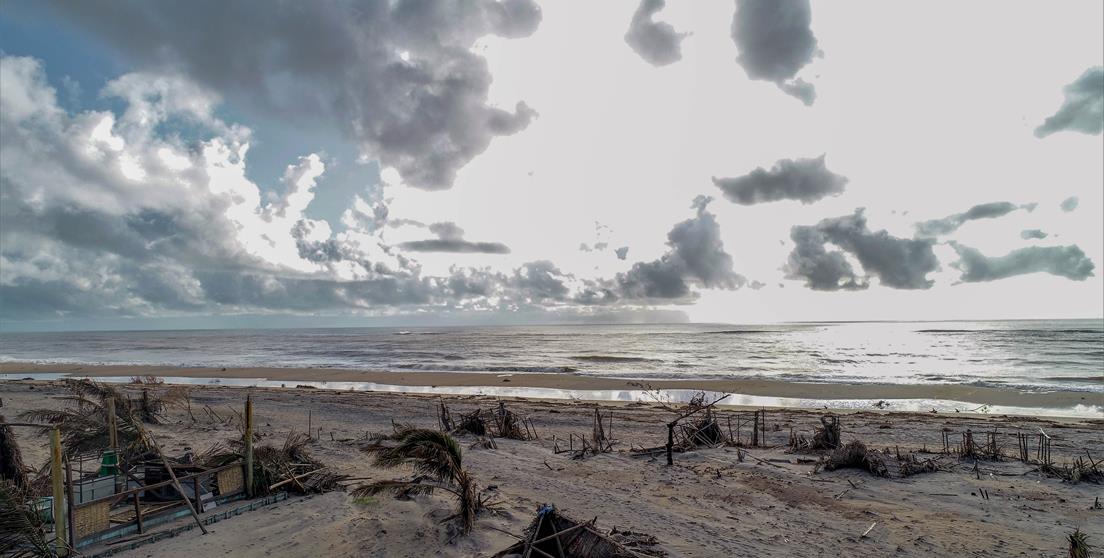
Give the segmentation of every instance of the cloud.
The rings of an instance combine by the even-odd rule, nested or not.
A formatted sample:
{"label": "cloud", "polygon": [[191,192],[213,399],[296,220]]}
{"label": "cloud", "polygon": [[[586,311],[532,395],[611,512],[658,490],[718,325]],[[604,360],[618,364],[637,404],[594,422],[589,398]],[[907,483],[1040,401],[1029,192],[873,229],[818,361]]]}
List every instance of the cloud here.
{"label": "cloud", "polygon": [[496,242],[473,242],[451,239],[431,239],[403,242],[398,245],[401,249],[416,252],[438,252],[461,253],[510,254],[509,246]]}
{"label": "cloud", "polygon": [[1077,209],[1079,204],[1079,198],[1076,196],[1072,196],[1067,198],[1060,203],[1060,208],[1065,212],[1071,212]]}
{"label": "cloud", "polygon": [[724,194],[727,199],[738,204],[748,205],[788,199],[810,204],[826,197],[838,195],[843,192],[848,178],[833,173],[826,168],[825,155],[812,159],[786,159],[777,161],[769,171],[761,167],[744,176],[732,178],[721,178],[713,177],[712,181]]}
{"label": "cloud", "polygon": [[[636,312],[656,302],[681,303],[694,299],[696,288],[737,288],[747,281],[732,271],[732,260],[721,245],[719,228],[704,196],[694,201],[696,216],[674,226],[668,234],[668,250],[662,257],[610,278],[584,279],[565,272],[549,261],[533,261],[507,271],[454,266],[446,275],[426,275],[416,257],[419,250],[503,253],[509,249],[496,242],[466,242],[463,230],[453,222],[424,223],[388,216],[386,195],[378,192],[358,198],[341,219],[347,229],[335,232],[328,222],[304,215],[327,168],[323,157],[312,153],[298,158],[266,193],[245,174],[252,131],[217,118],[218,96],[187,80],[150,74],[127,74],[105,86],[104,95],[119,95],[118,111],[62,111],[39,63],[31,58],[0,56],[0,146],[5,158],[0,170],[0,306],[5,323],[63,319],[182,318],[198,316],[336,315],[374,317],[406,314],[532,316],[554,313],[557,320]],[[385,240],[395,225],[431,231],[437,238],[393,245]],[[188,120],[194,141],[158,132],[179,119]],[[606,240],[597,240],[595,249],[609,249]],[[609,227],[596,224],[596,231],[605,235]]]}
{"label": "cloud", "polygon": [[427,189],[450,188],[458,170],[487,148],[494,137],[513,134],[525,128],[537,113],[521,101],[510,111],[487,104],[491,77],[485,60],[471,49],[479,38],[490,35],[516,39],[533,34],[541,20],[541,10],[532,0],[478,0],[427,2],[378,0],[326,3],[306,9],[293,3],[254,1],[227,3],[210,0],[183,3],[126,2],[98,5],[55,1],[53,8],[81,29],[101,37],[143,67],[160,72],[181,73],[194,82],[243,101],[256,110],[264,110],[281,119],[307,124],[323,119],[341,125],[369,157],[378,158],[383,166],[397,169],[406,185]]}
{"label": "cloud", "polygon": [[960,259],[950,265],[962,271],[961,282],[978,282],[991,281],[1031,273],[1043,272],[1073,280],[1082,281],[1093,275],[1094,264],[1076,245],[1040,247],[1032,246],[1017,249],[1003,256],[995,257],[986,256],[976,249],[956,243],[950,243],[958,254]]}
{"label": "cloud", "polygon": [[[875,232],[870,231],[862,209],[857,209],[853,215],[825,219],[812,226],[794,226],[791,230],[791,238],[795,245],[783,269],[788,279],[804,279],[807,287],[816,290],[861,290],[869,287],[869,276],[877,277],[883,286],[899,289],[929,289],[933,283],[926,275],[940,268],[933,250],[934,241],[930,239],[904,239],[893,236],[883,230]],[[856,271],[845,254],[853,256],[862,267],[862,274]],[[828,244],[837,246],[839,250],[828,250]]]}
{"label": "cloud", "polygon": [[1064,88],[1065,101],[1055,114],[1047,118],[1035,131],[1036,136],[1042,138],[1063,130],[1079,132],[1092,135],[1100,135],[1104,129],[1104,67],[1098,66],[1087,70],[1075,81]]}
{"label": "cloud", "polygon": [[509,247],[499,242],[471,242],[463,239],[464,230],[452,222],[439,222],[430,224],[427,228],[439,237],[435,239],[410,241],[398,244],[399,249],[416,252],[478,253],[493,254],[506,254],[510,253]]}
{"label": "cloud", "polygon": [[654,16],[665,7],[665,0],[642,0],[640,5],[634,13],[628,30],[624,37],[627,44],[644,60],[655,66],[664,66],[675,62],[681,59],[681,42],[689,34],[676,32],[669,23],[653,21]]}
{"label": "cloud", "polygon": [[720,228],[715,216],[706,209],[713,198],[698,195],[691,207],[696,210],[696,216],[675,225],[668,234],[668,250],[657,260],[635,263],[630,270],[618,274],[614,280],[619,298],[627,299],[666,299],[689,300],[696,296],[691,287],[723,289],[732,290],[746,285],[747,279],[733,271],[733,260],[725,250],[720,237]]}
{"label": "cloud", "polygon": [[442,240],[459,240],[463,238],[464,234],[464,230],[452,222],[439,222],[428,225],[428,229]]}
{"label": "cloud", "polygon": [[615,250],[616,257],[620,260],[626,260],[629,249],[629,246],[623,246]]}
{"label": "cloud", "polygon": [[1045,232],[1039,229],[1026,229],[1021,232],[1021,238],[1026,239],[1046,239],[1049,235]]}
{"label": "cloud", "polygon": [[1003,216],[1017,209],[1034,210],[1035,204],[1016,205],[1009,202],[992,202],[973,206],[965,212],[952,215],[939,219],[934,219],[921,222],[915,224],[916,233],[918,237],[935,237],[952,233],[969,221],[981,219],[990,219]]}
{"label": "cloud", "polygon": [[738,61],[744,68],[749,78],[774,82],[785,92],[801,100],[806,105],[812,105],[816,96],[814,86],[800,79],[795,79],[796,75],[818,52],[816,39],[811,29],[811,9],[809,0],[737,0],[735,13],[731,28],[731,35],[739,51]]}

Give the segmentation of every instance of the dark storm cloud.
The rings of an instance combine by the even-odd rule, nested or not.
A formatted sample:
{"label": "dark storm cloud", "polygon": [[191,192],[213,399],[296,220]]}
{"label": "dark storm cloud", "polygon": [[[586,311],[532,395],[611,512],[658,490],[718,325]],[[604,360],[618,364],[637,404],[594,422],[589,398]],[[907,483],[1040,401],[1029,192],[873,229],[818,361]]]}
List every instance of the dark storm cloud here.
{"label": "dark storm cloud", "polygon": [[780,160],[769,170],[759,167],[747,175],[731,178],[713,178],[713,183],[722,190],[726,198],[738,204],[749,205],[787,199],[809,204],[829,196],[838,195],[843,192],[848,179],[827,169],[824,155],[813,159]]}
{"label": "dark storm cloud", "polygon": [[614,280],[620,297],[627,299],[687,299],[693,297],[692,287],[724,289],[735,289],[746,285],[747,279],[733,271],[733,260],[725,250],[720,237],[720,229],[715,216],[706,209],[712,198],[699,195],[691,206],[698,212],[695,217],[676,224],[668,234],[668,251],[659,258],[649,262],[639,262],[626,272],[618,274]]}
{"label": "dark storm cloud", "polygon": [[993,257],[986,256],[976,249],[956,243],[951,243],[961,259],[950,265],[962,271],[961,282],[976,282],[991,281],[1031,273],[1044,272],[1073,280],[1082,281],[1093,275],[1094,264],[1076,245],[1043,247],[1031,246],[1017,249],[1003,256]]}
{"label": "dark storm cloud", "polygon": [[794,77],[817,53],[817,41],[811,29],[811,9],[809,0],[736,0],[736,10],[731,28],[731,35],[739,51],[738,61],[745,69],[749,78],[774,82],[785,92],[801,100],[805,105],[811,105],[815,99],[815,90],[812,85]]}
{"label": "dark storm cloud", "polygon": [[681,41],[689,34],[676,32],[669,23],[653,21],[654,16],[666,6],[664,0],[643,0],[632,17],[629,29],[624,37],[626,42],[640,57],[654,66],[661,66],[673,63],[681,59]]}
{"label": "dark storm cloud", "polygon": [[485,59],[469,50],[477,39],[490,34],[515,39],[533,34],[541,19],[540,8],[530,0],[492,0],[331,2],[308,6],[286,2],[197,0],[193,2],[135,2],[55,2],[54,8],[79,27],[115,45],[125,55],[156,71],[176,70],[209,87],[285,119],[308,124],[321,117],[344,126],[369,155],[398,170],[407,184],[424,189],[450,188],[458,170],[486,149],[495,136],[513,134],[525,128],[536,113],[520,101],[512,112],[486,104],[491,79]]}
{"label": "dark storm cloud", "polygon": [[1061,202],[1060,207],[1064,212],[1071,212],[1077,209],[1079,202],[1079,198],[1076,196],[1071,196]]}
{"label": "dark storm cloud", "polygon": [[[805,279],[807,286],[815,290],[860,290],[868,287],[868,276],[876,276],[882,285],[898,289],[929,289],[933,283],[926,275],[939,269],[939,263],[933,251],[934,239],[906,239],[895,237],[883,230],[874,232],[870,231],[862,209],[858,209],[853,215],[825,219],[812,226],[794,226],[791,230],[791,238],[795,245],[784,268],[789,279]],[[862,266],[864,275],[860,275],[846,259],[844,252],[851,254]],[[841,250],[828,251],[827,244],[837,245]]]}
{"label": "dark storm cloud", "polygon": [[616,257],[620,260],[626,260],[629,249],[629,246],[623,246],[615,250]]}
{"label": "dark storm cloud", "polygon": [[1021,232],[1021,238],[1025,239],[1046,239],[1049,235],[1045,232],[1039,229],[1026,229]]}
{"label": "dark storm cloud", "polygon": [[1088,69],[1075,81],[1064,88],[1065,101],[1055,114],[1047,118],[1035,131],[1036,136],[1042,138],[1063,130],[1074,131],[1098,136],[1104,129],[1104,67],[1099,66]]}
{"label": "dark storm cloud", "polygon": [[968,221],[980,219],[987,219],[1000,217],[1020,208],[1030,211],[1034,209],[1034,204],[1028,204],[1020,206],[1007,202],[993,202],[973,206],[965,212],[948,216],[948,217],[920,222],[915,224],[917,236],[922,237],[934,237],[949,234],[954,232]]}

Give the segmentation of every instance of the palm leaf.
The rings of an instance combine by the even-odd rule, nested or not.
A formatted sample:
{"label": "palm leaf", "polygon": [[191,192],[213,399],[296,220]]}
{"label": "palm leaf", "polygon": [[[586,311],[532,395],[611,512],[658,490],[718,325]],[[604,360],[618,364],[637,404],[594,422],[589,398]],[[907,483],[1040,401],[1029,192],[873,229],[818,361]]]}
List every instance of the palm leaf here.
{"label": "palm leaf", "polygon": [[0,555],[9,556],[16,558],[53,556],[38,518],[33,508],[26,503],[28,497],[15,486],[6,482],[0,482]]}

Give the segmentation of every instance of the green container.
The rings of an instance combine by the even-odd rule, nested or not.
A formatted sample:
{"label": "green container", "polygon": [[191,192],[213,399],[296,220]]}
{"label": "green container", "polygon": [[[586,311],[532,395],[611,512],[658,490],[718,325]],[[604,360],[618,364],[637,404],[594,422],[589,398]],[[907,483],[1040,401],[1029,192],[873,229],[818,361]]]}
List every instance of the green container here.
{"label": "green container", "polygon": [[100,476],[113,476],[118,474],[118,457],[114,451],[104,451],[99,473]]}

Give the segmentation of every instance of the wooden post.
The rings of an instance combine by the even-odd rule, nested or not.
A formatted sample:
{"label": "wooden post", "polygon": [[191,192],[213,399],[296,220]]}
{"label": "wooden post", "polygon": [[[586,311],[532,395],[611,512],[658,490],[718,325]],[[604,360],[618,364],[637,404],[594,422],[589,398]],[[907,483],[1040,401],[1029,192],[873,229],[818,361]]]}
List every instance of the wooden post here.
{"label": "wooden post", "polygon": [[117,451],[118,445],[116,413],[115,402],[114,397],[109,397],[106,402],[107,412],[107,422],[109,434],[109,446],[113,451]]}
{"label": "wooden post", "polygon": [[672,422],[667,424],[668,432],[668,439],[666,445],[666,451],[667,465],[669,466],[673,465],[673,431],[676,423]]}
{"label": "wooden post", "polygon": [[62,450],[59,426],[55,426],[50,433],[51,455],[51,478],[53,503],[52,507],[55,529],[55,548],[58,556],[68,556],[68,549],[66,531],[66,509],[63,503],[65,498],[64,491],[64,481],[62,467]]}
{"label": "wooden post", "polygon": [[308,438],[311,438],[313,433],[312,426],[312,410],[308,408],[308,426],[307,430]]}
{"label": "wooden post", "polygon": [[245,423],[243,437],[245,466],[245,486],[248,497],[254,497],[253,480],[253,405],[251,396],[247,395],[245,411]]}
{"label": "wooden post", "polygon": [[69,459],[65,459],[66,503],[66,508],[68,532],[68,540],[72,547],[76,548],[76,542],[74,523],[74,511],[75,501],[73,495],[72,467]]}
{"label": "wooden post", "polygon": [[135,514],[137,526],[138,533],[140,534],[144,533],[144,526],[141,507],[140,502],[140,497],[141,491],[134,492],[134,500]]}
{"label": "wooden post", "polygon": [[194,501],[198,512],[203,512],[203,506],[201,502],[201,488],[200,479],[198,475],[193,478],[193,491]]}
{"label": "wooden post", "polygon": [[753,414],[754,418],[753,422],[752,437],[752,447],[759,447],[759,414],[757,410]]}

